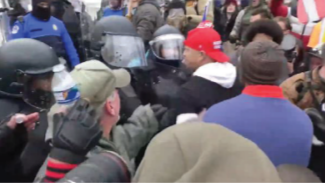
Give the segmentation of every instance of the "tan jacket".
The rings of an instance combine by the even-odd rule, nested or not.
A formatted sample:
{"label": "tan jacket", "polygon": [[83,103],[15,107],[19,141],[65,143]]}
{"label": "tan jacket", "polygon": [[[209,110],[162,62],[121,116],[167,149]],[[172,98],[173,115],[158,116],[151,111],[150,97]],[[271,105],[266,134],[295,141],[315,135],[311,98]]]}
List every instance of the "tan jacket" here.
{"label": "tan jacket", "polygon": [[173,126],[159,133],[150,143],[145,153],[145,155],[137,171],[133,182],[281,182],[274,166],[265,154],[254,143],[243,137],[217,124],[209,124],[201,122],[192,122]]}
{"label": "tan jacket", "polygon": [[[197,1],[197,5],[198,15],[197,12],[195,9],[195,4],[187,3],[186,8],[186,15],[189,21],[188,23],[190,24],[194,24],[195,26],[195,27],[201,22],[202,22],[203,15],[205,10],[205,6],[208,1],[209,0],[199,0]],[[213,2],[211,2],[209,8],[208,14],[206,19],[212,22],[213,22],[214,17],[213,12],[214,7]]]}
{"label": "tan jacket", "polygon": [[[306,73],[300,73],[289,78],[283,82],[280,86],[283,90],[283,92],[286,98],[294,104],[303,110],[307,108],[311,108],[315,107],[313,99],[309,89],[308,90],[308,85],[306,79]],[[312,87],[316,97],[317,98],[319,102],[323,100],[325,96],[324,92],[325,86],[324,84],[322,84],[318,73],[320,68],[318,68],[312,71]]]}

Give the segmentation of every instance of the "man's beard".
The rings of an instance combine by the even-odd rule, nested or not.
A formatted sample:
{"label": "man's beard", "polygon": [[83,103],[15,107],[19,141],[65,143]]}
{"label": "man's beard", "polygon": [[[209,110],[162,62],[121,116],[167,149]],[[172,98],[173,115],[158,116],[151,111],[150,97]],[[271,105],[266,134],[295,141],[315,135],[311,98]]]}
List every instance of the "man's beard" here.
{"label": "man's beard", "polygon": [[51,15],[51,11],[50,7],[45,8],[37,6],[34,8],[33,9],[32,14],[39,19],[44,21],[48,21],[50,19]]}

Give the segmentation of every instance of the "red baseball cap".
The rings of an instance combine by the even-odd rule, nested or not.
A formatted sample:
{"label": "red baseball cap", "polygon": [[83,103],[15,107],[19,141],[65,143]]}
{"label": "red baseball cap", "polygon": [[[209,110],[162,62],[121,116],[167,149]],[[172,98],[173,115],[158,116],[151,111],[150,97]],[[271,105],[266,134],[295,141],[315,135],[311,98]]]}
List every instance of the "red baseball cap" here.
{"label": "red baseball cap", "polygon": [[226,54],[222,52],[221,47],[222,42],[219,33],[213,29],[209,28],[196,28],[192,33],[188,35],[188,38],[184,41],[184,45],[189,47],[195,50],[204,52],[211,58],[217,62],[223,63],[224,62],[228,62],[229,58]]}
{"label": "red baseball cap", "polygon": [[211,22],[207,20],[202,22],[196,27],[197,28],[191,30],[188,32],[188,36],[192,35],[193,34],[200,29],[205,28],[209,28],[213,29],[213,25],[212,22]]}

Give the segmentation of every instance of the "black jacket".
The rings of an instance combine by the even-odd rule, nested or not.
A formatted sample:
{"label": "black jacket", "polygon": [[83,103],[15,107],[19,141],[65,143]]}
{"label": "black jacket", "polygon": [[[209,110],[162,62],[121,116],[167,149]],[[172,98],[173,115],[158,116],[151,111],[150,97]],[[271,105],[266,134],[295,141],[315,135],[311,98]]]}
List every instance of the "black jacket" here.
{"label": "black jacket", "polygon": [[[203,69],[203,72],[199,72],[208,76],[201,76],[196,71],[189,81],[182,86],[176,93],[175,97],[171,100],[172,107],[166,114],[161,121],[162,129],[175,124],[177,116],[184,114],[199,114],[203,109],[207,109],[215,104],[234,97],[240,94],[243,88],[243,87],[238,80],[235,67],[230,67],[229,65],[231,71],[222,71],[223,68],[214,67],[212,62],[212,67],[207,66],[208,70]],[[213,74],[216,75],[215,79],[208,80],[209,76],[213,79]],[[211,73],[212,75],[208,75]]]}
{"label": "black jacket", "polygon": [[228,89],[221,86],[213,82],[197,76],[194,76],[179,90],[177,99],[176,99],[174,104],[177,114],[190,113],[194,113],[199,114],[203,109],[207,109],[215,104],[234,97],[240,94],[243,88],[237,80],[233,87]]}
{"label": "black jacket", "polygon": [[225,8],[220,9],[216,7],[215,6],[214,13],[214,17],[215,17],[213,22],[214,26],[214,29],[219,33],[221,37],[223,42],[228,41],[229,36],[234,26],[238,13],[238,11],[234,12],[231,16],[229,20],[228,21],[226,10],[225,12]]}
{"label": "black jacket", "polygon": [[[4,142],[0,146],[1,147],[0,160],[0,182],[32,182],[38,170],[44,161],[47,156],[49,150],[49,146],[44,143],[46,128],[47,128],[47,116],[45,111],[44,113],[40,113],[40,123],[29,135],[23,125],[18,125],[15,130],[12,130],[11,133],[2,131],[1,132],[9,134],[1,134],[1,143]],[[6,126],[6,122],[9,121],[10,117],[16,113],[29,114],[35,112],[39,112],[33,108],[28,105],[21,99],[17,99],[6,97],[0,96],[0,128],[7,131]]]}

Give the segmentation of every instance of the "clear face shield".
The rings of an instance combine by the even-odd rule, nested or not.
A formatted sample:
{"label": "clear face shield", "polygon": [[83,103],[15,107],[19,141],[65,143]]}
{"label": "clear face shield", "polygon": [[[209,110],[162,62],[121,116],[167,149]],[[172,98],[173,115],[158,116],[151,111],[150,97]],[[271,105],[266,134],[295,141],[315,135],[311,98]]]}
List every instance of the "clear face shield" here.
{"label": "clear face shield", "polygon": [[107,34],[102,38],[103,40],[104,46],[102,47],[101,52],[102,57],[107,64],[117,67],[126,68],[138,67],[147,66],[148,64],[145,58],[145,50],[143,40],[139,37],[127,35],[119,35]]}
{"label": "clear face shield", "polygon": [[20,83],[23,85],[22,96],[23,96],[23,100],[30,105],[38,109],[49,109],[53,105],[55,101],[54,96],[52,90],[52,84],[53,72],[47,72],[49,73],[41,74],[34,74],[36,75],[30,74],[22,73],[19,78]]}
{"label": "clear face shield", "polygon": [[184,36],[176,34],[171,34],[167,35],[163,35],[156,38],[149,43],[152,51],[155,56],[159,59],[167,61],[171,60],[173,61],[178,60],[182,60],[183,58],[184,44],[184,40],[185,40]]}

